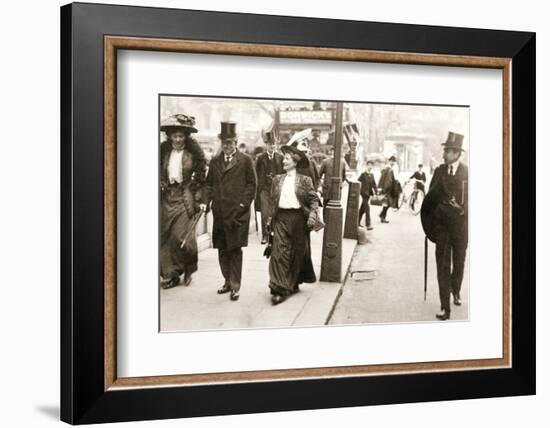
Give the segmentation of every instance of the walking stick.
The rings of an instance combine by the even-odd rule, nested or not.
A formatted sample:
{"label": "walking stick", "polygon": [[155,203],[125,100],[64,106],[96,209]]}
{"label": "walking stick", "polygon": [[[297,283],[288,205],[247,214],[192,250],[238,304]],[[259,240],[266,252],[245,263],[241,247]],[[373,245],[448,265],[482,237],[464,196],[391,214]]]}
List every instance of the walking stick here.
{"label": "walking stick", "polygon": [[199,213],[195,214],[195,216],[193,219],[191,226],[183,238],[181,243],[180,248],[184,247],[187,240],[190,237],[191,233],[194,233],[196,225],[198,224],[198,222],[204,211],[201,210]]}
{"label": "walking stick", "polygon": [[427,260],[428,252],[428,239],[426,235],[424,245],[424,301],[426,301],[427,288],[427,284],[428,264]]}
{"label": "walking stick", "polygon": [[[259,231],[258,222],[257,216],[257,212],[254,206],[253,209],[254,207],[253,211],[254,213],[255,225],[256,233],[258,234]],[[262,232],[263,234],[263,231]]]}

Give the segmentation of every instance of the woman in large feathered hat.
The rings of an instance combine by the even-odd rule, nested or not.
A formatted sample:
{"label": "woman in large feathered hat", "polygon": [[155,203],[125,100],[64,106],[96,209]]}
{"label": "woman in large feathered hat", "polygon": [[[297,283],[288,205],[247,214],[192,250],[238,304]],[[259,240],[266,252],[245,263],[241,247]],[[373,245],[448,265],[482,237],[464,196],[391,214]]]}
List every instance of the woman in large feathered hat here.
{"label": "woman in large feathered hat", "polygon": [[299,285],[304,282],[309,283],[316,282],[316,276],[312,264],[309,234],[310,230],[318,230],[324,226],[319,217],[319,199],[310,177],[298,173],[296,169],[307,167],[309,162],[305,152],[300,150],[291,139],[288,144],[282,147],[284,174],[277,175],[273,178],[272,191],[273,210],[272,221],[272,234],[269,270],[270,279],[269,286],[272,296],[272,303],[276,305],[284,301],[293,294],[299,291]]}
{"label": "woman in large feathered hat", "polygon": [[201,190],[205,181],[206,163],[204,152],[196,140],[192,138],[191,134],[196,133],[195,118],[184,114],[176,114],[162,121],[160,128],[166,135],[166,140],[160,144],[161,228],[160,271],[162,288],[169,288],[178,285],[183,274],[183,285],[190,285],[192,275],[197,269],[198,253],[195,229],[193,221],[200,211],[199,204]]}

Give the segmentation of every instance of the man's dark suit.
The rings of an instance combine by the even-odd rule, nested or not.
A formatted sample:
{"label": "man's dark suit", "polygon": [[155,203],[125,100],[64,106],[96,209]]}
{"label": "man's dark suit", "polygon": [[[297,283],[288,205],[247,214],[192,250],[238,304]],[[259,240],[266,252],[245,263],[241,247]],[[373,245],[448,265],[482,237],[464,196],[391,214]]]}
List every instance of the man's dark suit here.
{"label": "man's dark suit", "polygon": [[213,225],[213,246],[218,249],[220,266],[227,287],[238,291],[241,285],[242,261],[242,247],[248,246],[248,241],[250,214],[250,207],[256,192],[256,177],[252,159],[247,155],[236,150],[229,163],[226,163],[223,151],[211,161],[205,184],[205,203],[212,201]]}
{"label": "man's dark suit", "polygon": [[270,158],[269,153],[265,152],[257,157],[256,162],[256,172],[258,183],[255,204],[255,210],[261,212],[262,230],[262,234],[265,239],[266,235],[266,227],[271,209],[271,191],[273,176],[284,173],[283,164],[283,157],[281,154],[274,152]]}
{"label": "man's dark suit", "polygon": [[436,168],[433,175],[423,209],[428,213],[423,222],[424,226],[430,229],[427,233],[429,238],[436,243],[436,255],[437,271],[441,309],[450,312],[450,295],[459,296],[463,278],[466,252],[468,241],[468,167],[460,161],[454,174],[450,176],[448,165],[443,164]]}
{"label": "man's dark suit", "polygon": [[376,194],[376,190],[377,186],[376,181],[373,174],[365,171],[359,176],[358,180],[361,184],[361,188],[360,192],[362,199],[362,203],[360,208],[359,215],[358,223],[360,224],[363,214],[367,215],[366,216],[366,225],[368,228],[371,224],[370,210],[369,201],[370,196]]}

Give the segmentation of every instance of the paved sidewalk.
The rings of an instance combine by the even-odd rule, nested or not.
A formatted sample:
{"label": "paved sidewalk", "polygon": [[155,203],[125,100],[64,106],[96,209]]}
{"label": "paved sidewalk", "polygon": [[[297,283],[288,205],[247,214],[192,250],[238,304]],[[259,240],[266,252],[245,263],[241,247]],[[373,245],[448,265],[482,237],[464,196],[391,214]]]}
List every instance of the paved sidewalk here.
{"label": "paved sidewalk", "polygon": [[[263,255],[264,246],[260,244],[258,234],[254,233],[249,236],[249,246],[243,249],[243,271],[240,298],[237,302],[229,301],[229,294],[217,295],[216,290],[224,283],[218,263],[217,250],[210,248],[199,253],[199,270],[194,274],[192,283],[187,287],[181,285],[174,288],[160,291],[160,331],[205,330],[325,325],[327,321],[342,287],[341,283],[318,282],[314,284],[302,284],[299,292],[281,304],[273,307],[268,286],[268,260]],[[320,272],[323,231],[311,233],[312,258],[317,278]],[[344,239],[342,251],[342,279],[347,272],[356,244],[355,240]]]}
{"label": "paved sidewalk", "polygon": [[[403,207],[397,212],[390,210],[388,217],[390,224],[381,224],[378,219],[380,208],[371,206],[374,230],[368,232],[369,242],[365,245],[358,245],[355,251],[348,276],[341,296],[336,305],[330,324],[388,323],[429,321],[438,322],[435,318],[435,313],[439,311],[439,299],[435,258],[435,245],[429,241],[428,252],[428,274],[427,301],[423,300],[424,276],[424,235],[419,216],[413,216],[407,208]],[[467,320],[469,315],[468,307],[469,301],[468,290],[469,286],[468,251],[461,293],[463,304],[459,307],[453,305],[451,300],[451,321]]]}

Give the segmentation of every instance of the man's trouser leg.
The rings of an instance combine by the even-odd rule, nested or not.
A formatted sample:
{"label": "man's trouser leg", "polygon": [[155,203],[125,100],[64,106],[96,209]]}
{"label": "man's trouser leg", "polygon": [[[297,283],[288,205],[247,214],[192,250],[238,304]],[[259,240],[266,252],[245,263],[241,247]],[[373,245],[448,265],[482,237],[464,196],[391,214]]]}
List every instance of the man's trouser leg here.
{"label": "man's trouser leg", "polygon": [[435,252],[436,254],[437,274],[441,307],[441,309],[450,312],[451,276],[451,255],[452,249],[450,243],[449,235],[445,232],[438,240],[436,243],[436,248]]}

